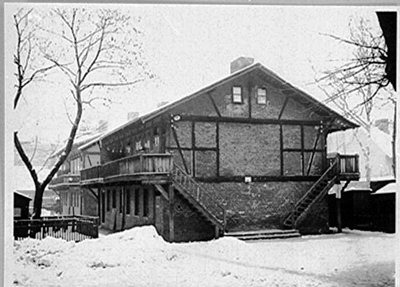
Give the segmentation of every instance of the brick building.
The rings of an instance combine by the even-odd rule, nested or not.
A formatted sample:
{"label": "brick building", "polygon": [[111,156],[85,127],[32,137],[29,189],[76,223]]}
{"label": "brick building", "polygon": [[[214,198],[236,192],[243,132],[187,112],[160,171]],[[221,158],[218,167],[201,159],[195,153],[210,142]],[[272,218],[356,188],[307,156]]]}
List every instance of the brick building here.
{"label": "brick building", "polygon": [[327,191],[338,180],[353,180],[359,177],[356,156],[337,156],[327,159],[326,140],[328,133],[357,126],[305,93],[294,87],[260,64],[246,58],[240,58],[231,65],[231,74],[227,77],[177,101],[161,107],[155,111],[135,119],[100,137],[100,165],[81,170],[81,187],[96,188],[100,193],[100,221],[103,228],[120,230],[140,225],[153,224],[165,239],[172,241],[207,240],[229,232],[268,229],[296,228],[302,233],[314,233],[328,231],[328,212]]}

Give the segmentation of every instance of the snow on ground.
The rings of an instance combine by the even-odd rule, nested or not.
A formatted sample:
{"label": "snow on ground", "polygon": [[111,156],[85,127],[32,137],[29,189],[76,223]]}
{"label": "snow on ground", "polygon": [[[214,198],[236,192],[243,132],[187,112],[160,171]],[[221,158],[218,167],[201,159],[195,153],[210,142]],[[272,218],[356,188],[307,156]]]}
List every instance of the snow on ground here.
{"label": "snow on ground", "polygon": [[129,230],[78,243],[52,238],[41,240],[27,239],[14,243],[14,265],[13,272],[14,286],[394,286],[394,251],[395,235],[389,234],[346,230],[343,234],[311,236],[293,239],[245,242],[232,238],[223,238],[207,242],[171,244],[164,241],[151,226],[133,228]]}

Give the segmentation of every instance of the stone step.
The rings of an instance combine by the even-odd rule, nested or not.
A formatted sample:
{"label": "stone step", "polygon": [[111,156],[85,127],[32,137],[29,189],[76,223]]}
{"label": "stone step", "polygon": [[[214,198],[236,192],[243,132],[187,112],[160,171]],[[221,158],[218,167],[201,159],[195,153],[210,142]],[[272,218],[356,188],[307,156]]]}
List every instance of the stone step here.
{"label": "stone step", "polygon": [[279,239],[297,237],[301,236],[299,232],[296,230],[292,229],[288,230],[272,229],[267,229],[269,230],[261,230],[245,231],[231,232],[227,232],[223,235],[225,236],[234,237],[243,240],[252,240],[273,239]]}

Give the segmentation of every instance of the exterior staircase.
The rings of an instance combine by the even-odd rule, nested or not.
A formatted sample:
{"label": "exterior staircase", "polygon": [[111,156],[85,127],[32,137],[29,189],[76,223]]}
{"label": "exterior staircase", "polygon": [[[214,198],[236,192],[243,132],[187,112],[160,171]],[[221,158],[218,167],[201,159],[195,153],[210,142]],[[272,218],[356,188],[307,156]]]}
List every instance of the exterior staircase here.
{"label": "exterior staircase", "polygon": [[225,227],[226,220],[224,207],[217,203],[214,196],[208,195],[204,188],[198,183],[188,174],[178,166],[175,163],[172,170],[172,182],[173,186],[198,212],[215,226],[218,230],[218,234],[223,234]]}
{"label": "exterior staircase", "polygon": [[339,175],[336,171],[339,160],[335,159],[324,173],[312,186],[305,194],[296,204],[293,211],[285,218],[283,222],[283,226],[288,229],[296,229],[297,225],[300,221],[305,216],[312,205],[317,202],[324,196],[325,196],[338,179]]}
{"label": "exterior staircase", "polygon": [[224,236],[233,237],[246,241],[260,240],[275,239],[283,239],[299,237],[301,236],[299,232],[296,230],[292,229],[288,230],[270,229],[265,229],[267,230],[246,231],[230,232],[225,233]]}

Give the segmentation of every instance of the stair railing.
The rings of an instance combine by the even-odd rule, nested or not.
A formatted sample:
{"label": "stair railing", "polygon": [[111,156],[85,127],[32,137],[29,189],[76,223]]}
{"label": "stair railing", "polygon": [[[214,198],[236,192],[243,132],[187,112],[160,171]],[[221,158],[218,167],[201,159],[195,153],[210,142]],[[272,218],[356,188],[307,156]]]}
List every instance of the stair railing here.
{"label": "stair railing", "polygon": [[178,185],[190,196],[200,205],[212,215],[217,222],[225,228],[226,219],[226,215],[225,208],[216,202],[215,198],[207,194],[203,187],[197,182],[194,179],[178,166],[174,164],[172,173],[172,177],[174,184]]}
{"label": "stair railing", "polygon": [[[335,158],[331,163],[329,167],[323,174],[311,187],[297,202],[294,207],[293,211],[284,220],[284,225],[290,218],[292,221],[292,226],[294,226],[298,218],[300,218],[301,214],[296,218],[294,218],[296,212],[299,207],[315,190],[319,184],[323,181],[328,179],[329,180],[336,176],[337,167],[339,163],[339,158]],[[309,206],[311,206],[319,196],[318,194],[308,205],[306,209],[302,212],[305,212]]]}

